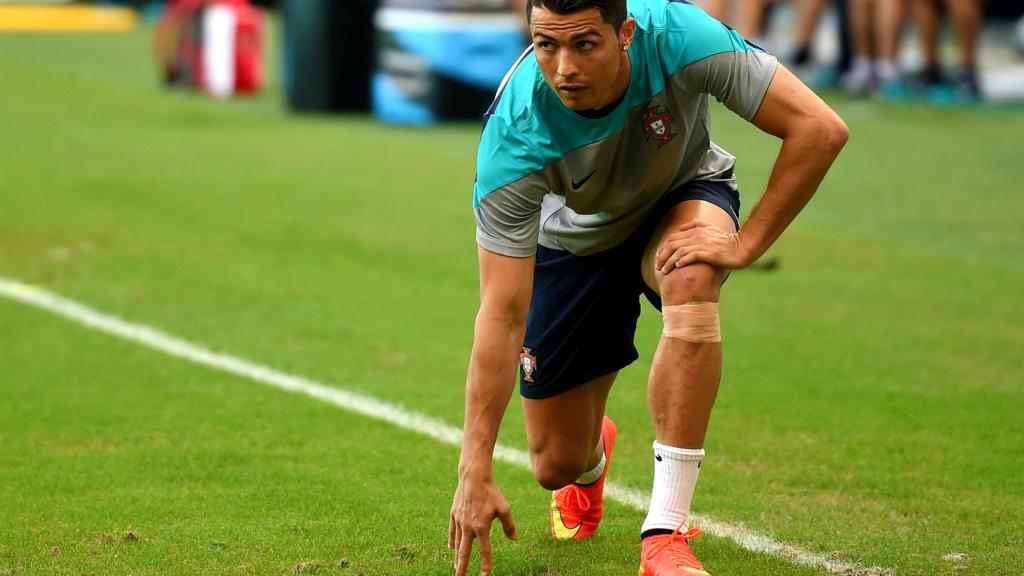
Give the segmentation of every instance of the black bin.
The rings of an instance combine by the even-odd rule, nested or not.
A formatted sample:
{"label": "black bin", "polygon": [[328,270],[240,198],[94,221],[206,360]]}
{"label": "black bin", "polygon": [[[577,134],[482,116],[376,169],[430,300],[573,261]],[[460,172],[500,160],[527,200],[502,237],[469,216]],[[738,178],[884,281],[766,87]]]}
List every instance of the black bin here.
{"label": "black bin", "polygon": [[370,109],[370,81],[374,59],[374,39],[373,18],[378,0],[285,0],[282,7],[284,26],[284,86],[290,108],[297,111],[321,112],[350,110],[365,111]]}

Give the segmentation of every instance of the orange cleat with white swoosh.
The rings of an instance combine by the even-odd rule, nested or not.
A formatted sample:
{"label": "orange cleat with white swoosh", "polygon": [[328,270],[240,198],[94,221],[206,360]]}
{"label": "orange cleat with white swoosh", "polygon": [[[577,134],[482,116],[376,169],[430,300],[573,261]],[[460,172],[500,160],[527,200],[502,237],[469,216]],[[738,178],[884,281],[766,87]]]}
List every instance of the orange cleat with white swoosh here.
{"label": "orange cleat with white swoosh", "polygon": [[605,468],[597,481],[587,485],[571,484],[553,492],[549,506],[552,535],[556,540],[580,540],[593,536],[603,516],[603,489],[610,465],[612,451],[616,438],[616,428],[614,422],[605,415],[601,432],[604,443]]}
{"label": "orange cleat with white swoosh", "polygon": [[643,539],[642,544],[641,563],[637,576],[710,576],[694,555],[688,543],[702,534],[700,528],[692,528],[680,534],[681,526],[672,533],[652,536]]}

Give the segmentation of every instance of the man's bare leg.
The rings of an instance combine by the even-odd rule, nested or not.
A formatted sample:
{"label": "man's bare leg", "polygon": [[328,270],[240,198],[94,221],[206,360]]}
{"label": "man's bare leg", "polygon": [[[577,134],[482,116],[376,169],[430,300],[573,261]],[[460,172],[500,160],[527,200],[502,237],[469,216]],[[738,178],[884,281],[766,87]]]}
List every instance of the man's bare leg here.
{"label": "man's bare leg", "polygon": [[[655,457],[656,461],[655,482],[649,514],[643,528],[644,535],[653,535],[677,528],[685,523],[703,453],[704,440],[721,376],[722,354],[721,342],[696,343],[663,335],[659,343],[649,378],[648,397],[656,432]],[[728,231],[735,231],[735,226],[730,216],[720,208],[708,202],[696,200],[680,203],[665,217],[649,243],[644,256],[642,273],[647,284],[661,295],[663,307],[701,302],[718,302],[721,287],[728,273],[702,262],[664,273],[654,270],[656,252],[665,237],[687,222],[701,220]]]}
{"label": "man's bare leg", "polygon": [[596,532],[603,517],[604,481],[608,472],[615,439],[615,425],[604,417],[607,394],[618,372],[597,379],[551,398],[539,400],[524,398],[523,402],[532,466],[538,482],[552,491],[549,507],[549,518],[552,537],[559,540],[579,540],[588,538]]}
{"label": "man's bare leg", "polygon": [[571,483],[598,464],[602,456],[601,429],[608,393],[618,373],[614,372],[551,398],[522,400],[530,455],[535,477],[541,485],[550,490],[555,490]]}

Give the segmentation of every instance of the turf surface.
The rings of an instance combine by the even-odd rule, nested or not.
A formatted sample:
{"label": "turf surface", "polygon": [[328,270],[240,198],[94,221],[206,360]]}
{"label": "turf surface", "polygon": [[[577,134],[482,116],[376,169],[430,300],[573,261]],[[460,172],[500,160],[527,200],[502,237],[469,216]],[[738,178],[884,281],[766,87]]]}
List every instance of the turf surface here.
{"label": "turf surface", "polygon": [[[415,130],[382,127],[363,117],[292,117],[274,96],[225,104],[159,90],[149,58],[147,35],[116,36],[0,36],[0,274],[36,283],[99,308],[268,365],[380,397],[459,425],[477,287],[470,195],[477,125]],[[769,255],[781,261],[775,272],[734,274],[722,296],[727,363],[694,509],[823,554],[895,568],[898,574],[1024,574],[1024,306],[1024,168],[1019,159],[1024,113],[941,110],[833,99],[854,136],[819,195]],[[447,574],[446,515],[454,485],[456,450],[337,409],[173,360],[7,301],[0,305],[0,574],[232,574],[236,573]],[[580,546],[553,545],[545,539],[544,493],[525,472],[499,464],[497,476],[513,506],[523,541],[495,548],[501,574],[630,574],[636,568],[638,513],[614,504],[598,539]],[[644,387],[659,320],[648,312],[637,337],[642,359],[621,375],[609,405],[621,429],[612,479],[642,489],[650,486],[650,429]],[[746,210],[765,181],[777,144],[716,108],[715,140],[737,155]],[[704,537],[696,550],[714,574],[815,574],[740,550],[728,540]],[[512,402],[501,441],[524,447],[521,412]]]}

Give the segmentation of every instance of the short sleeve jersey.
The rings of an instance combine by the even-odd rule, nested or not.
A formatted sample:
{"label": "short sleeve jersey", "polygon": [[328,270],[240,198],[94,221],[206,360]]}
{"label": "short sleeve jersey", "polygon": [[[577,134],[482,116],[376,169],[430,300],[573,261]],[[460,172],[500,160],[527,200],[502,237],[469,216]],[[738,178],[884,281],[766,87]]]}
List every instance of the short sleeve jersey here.
{"label": "short sleeve jersey", "polygon": [[611,113],[599,118],[585,117],[565,107],[544,80],[532,49],[527,50],[507,75],[486,117],[479,147],[473,205],[476,219],[478,244],[490,252],[523,258],[534,254],[538,244],[584,256],[616,246],[636,231],[663,194],[694,180],[718,181],[735,189],[734,157],[709,140],[709,94],[749,121],[758,110],[777,67],[776,58],[744,40],[740,35],[685,0],[628,0],[628,9],[638,26],[628,52],[632,74],[623,100]]}

